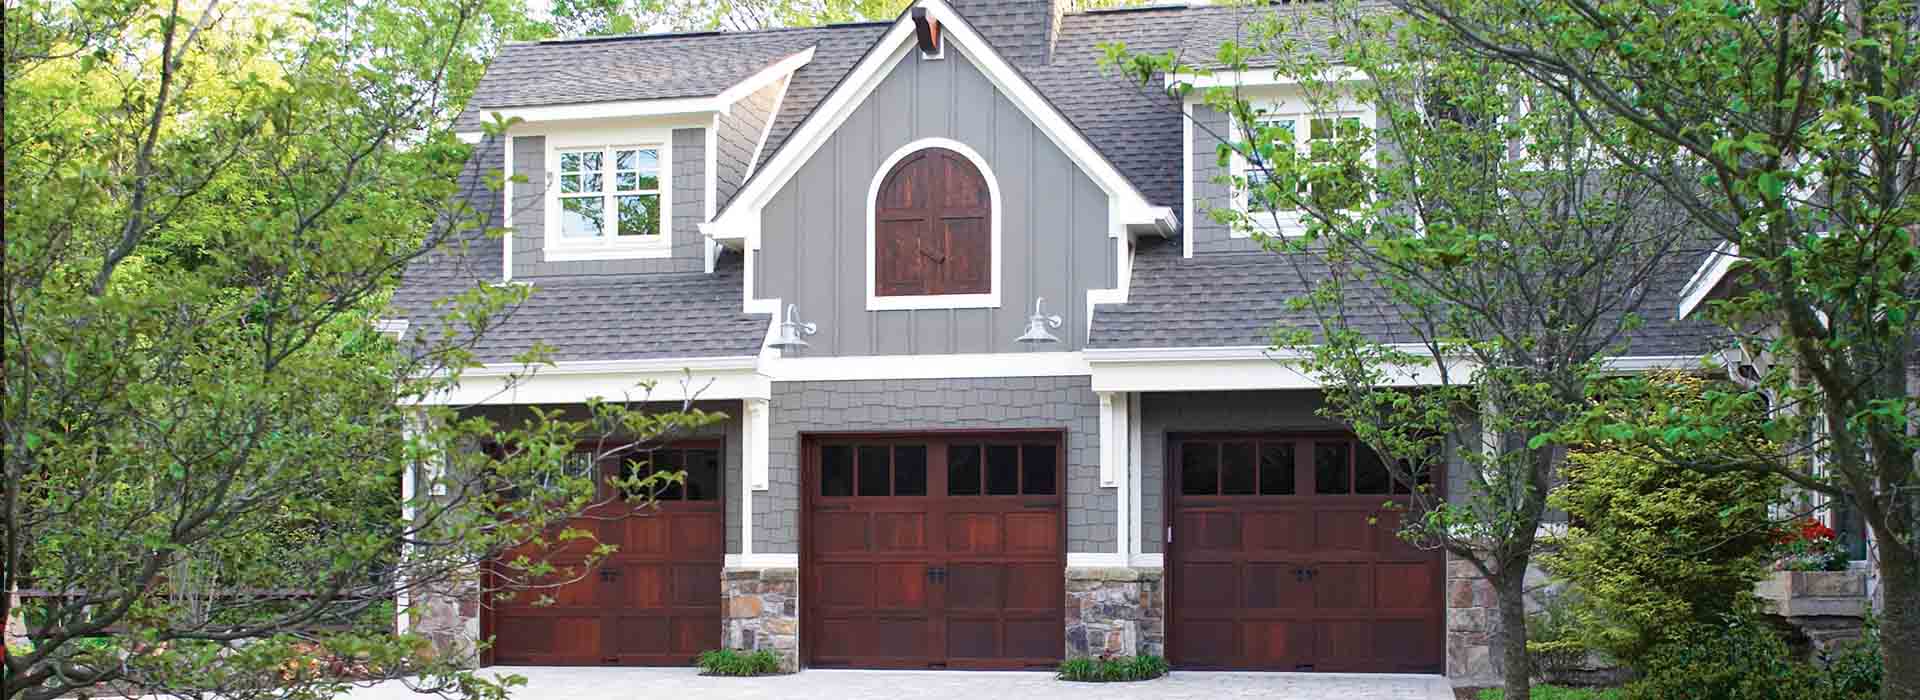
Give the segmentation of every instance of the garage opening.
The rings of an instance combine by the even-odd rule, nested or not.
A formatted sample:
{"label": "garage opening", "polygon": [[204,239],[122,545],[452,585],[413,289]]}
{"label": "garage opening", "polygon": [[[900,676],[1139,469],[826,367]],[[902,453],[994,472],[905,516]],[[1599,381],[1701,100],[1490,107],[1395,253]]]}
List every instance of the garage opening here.
{"label": "garage opening", "polygon": [[1408,504],[1408,486],[1395,481],[1375,453],[1345,435],[1171,435],[1169,470],[1172,513],[1169,628],[1170,661],[1185,669],[1439,673],[1443,665],[1443,557],[1438,551],[1424,551],[1396,537],[1402,511],[1383,507],[1388,501]]}
{"label": "garage opening", "polygon": [[[618,546],[580,579],[553,590],[520,592],[509,600],[492,603],[490,634],[494,636],[493,663],[505,665],[691,665],[698,653],[720,646],[720,582],[725,548],[721,446],[719,442],[677,443],[631,457],[590,462],[582,452],[577,468],[603,476],[643,476],[650,471],[686,471],[683,483],[662,485],[655,491],[656,506],[633,512],[624,495],[607,493],[611,486],[600,479],[603,505],[568,523],[595,534],[599,543]],[[584,543],[551,555],[556,566],[579,568],[589,545]],[[543,595],[552,599],[551,605],[536,604]]]}
{"label": "garage opening", "polygon": [[851,436],[814,436],[806,441],[803,597],[805,605],[803,644],[810,665],[822,667],[1048,669],[1058,664],[1064,648],[1064,599],[1063,444],[1058,431],[1023,433]]}

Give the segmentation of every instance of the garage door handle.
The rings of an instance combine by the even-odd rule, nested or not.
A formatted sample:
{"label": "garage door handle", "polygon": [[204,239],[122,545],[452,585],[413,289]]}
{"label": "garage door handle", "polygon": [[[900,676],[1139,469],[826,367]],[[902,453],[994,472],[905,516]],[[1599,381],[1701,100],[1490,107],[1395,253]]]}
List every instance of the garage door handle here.
{"label": "garage door handle", "polygon": [[943,567],[929,567],[927,570],[927,576],[930,581],[938,583],[944,582],[947,577],[947,570]]}

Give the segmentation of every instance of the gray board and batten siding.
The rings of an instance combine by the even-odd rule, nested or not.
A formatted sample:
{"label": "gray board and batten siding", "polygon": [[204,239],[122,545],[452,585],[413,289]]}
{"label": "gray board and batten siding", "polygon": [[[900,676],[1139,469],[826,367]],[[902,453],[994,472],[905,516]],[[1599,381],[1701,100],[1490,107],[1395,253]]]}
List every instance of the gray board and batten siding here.
{"label": "gray board and batten siding", "polygon": [[[1108,195],[957,50],[931,61],[911,50],[769,202],[762,213],[761,247],[754,260],[753,296],[797,304],[802,319],[820,324],[801,357],[873,355],[1075,351],[1085,346],[1087,323],[1087,290],[1116,287],[1117,247],[1109,233]],[[951,138],[978,152],[999,184],[1002,246],[999,308],[867,311],[868,192],[883,161],[900,147],[922,138]],[[1034,348],[1014,342],[1023,332],[1036,297],[1045,297],[1047,313],[1061,315],[1060,343]]]}

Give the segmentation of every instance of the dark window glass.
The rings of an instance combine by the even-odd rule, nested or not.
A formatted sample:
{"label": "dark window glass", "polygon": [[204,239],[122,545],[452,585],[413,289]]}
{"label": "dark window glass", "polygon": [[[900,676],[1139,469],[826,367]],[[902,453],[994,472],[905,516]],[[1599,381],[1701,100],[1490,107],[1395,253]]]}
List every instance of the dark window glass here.
{"label": "dark window glass", "polygon": [[1214,495],[1218,493],[1217,465],[1218,461],[1218,447],[1211,443],[1185,443],[1181,449],[1181,473],[1182,495]]}
{"label": "dark window glass", "polygon": [[923,445],[902,445],[894,448],[894,496],[925,496],[927,491],[927,448]]}
{"label": "dark window glass", "polygon": [[663,501],[677,501],[683,499],[685,491],[684,482],[685,456],[683,451],[662,449],[654,451],[652,455],[653,472],[662,475],[655,483],[656,498]]}
{"label": "dark window glass", "polygon": [[1294,446],[1290,443],[1266,443],[1261,446],[1260,461],[1259,492],[1263,495],[1295,495],[1295,455]]}
{"label": "dark window glass", "polygon": [[1019,491],[1018,447],[1010,445],[991,445],[986,448],[987,476],[986,491],[988,495],[1016,495]]}
{"label": "dark window glass", "polygon": [[1221,447],[1221,492],[1226,495],[1250,495],[1256,492],[1256,470],[1254,445],[1250,442],[1224,443]]}
{"label": "dark window glass", "polygon": [[1023,459],[1022,470],[1023,478],[1022,493],[1028,495],[1053,495],[1056,489],[1057,453],[1056,447],[1052,445],[1025,445],[1023,449]]}
{"label": "dark window glass", "polygon": [[1344,494],[1349,492],[1350,461],[1349,444],[1344,442],[1317,442],[1314,447],[1315,489],[1316,494]]}
{"label": "dark window glass", "polygon": [[838,497],[851,496],[853,492],[853,457],[852,448],[848,446],[833,445],[821,447],[821,495],[829,497]]}
{"label": "dark window glass", "polygon": [[860,496],[889,496],[890,481],[889,458],[890,449],[886,446],[873,446],[869,445],[858,448],[858,492]]}
{"label": "dark window glass", "polygon": [[1364,445],[1356,445],[1357,450],[1354,483],[1354,492],[1360,494],[1387,494],[1390,490],[1392,478],[1379,455],[1373,450]]}
{"label": "dark window glass", "polygon": [[948,487],[949,495],[979,495],[981,491],[981,464],[980,445],[955,445],[948,448]]}
{"label": "dark window glass", "polygon": [[686,473],[686,490],[688,500],[716,500],[720,493],[720,451],[712,449],[697,449],[687,451]]}

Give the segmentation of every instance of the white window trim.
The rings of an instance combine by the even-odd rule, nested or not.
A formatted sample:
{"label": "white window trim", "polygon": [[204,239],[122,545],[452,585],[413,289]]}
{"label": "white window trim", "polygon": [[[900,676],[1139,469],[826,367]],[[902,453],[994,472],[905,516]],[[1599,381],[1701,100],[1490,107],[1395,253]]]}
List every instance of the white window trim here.
{"label": "white window trim", "polygon": [[[1344,99],[1330,109],[1318,107],[1301,98],[1284,98],[1268,100],[1255,100],[1252,105],[1256,110],[1263,110],[1261,116],[1267,118],[1293,119],[1297,122],[1296,149],[1305,148],[1311,137],[1310,120],[1322,118],[1358,118],[1364,125],[1378,133],[1378,120],[1375,108],[1370,104]],[[1229,238],[1249,239],[1253,232],[1289,237],[1303,235],[1306,226],[1301,212],[1284,212],[1275,214],[1249,212],[1246,189],[1236,187],[1232,194],[1232,206],[1239,212],[1248,213],[1251,230],[1235,227],[1229,229]],[[1245,178],[1249,164],[1237,148],[1230,162],[1230,174],[1236,178]],[[1239,144],[1242,132],[1236,118],[1229,116],[1229,137]],[[1377,164],[1377,143],[1366,152],[1368,160]]]}
{"label": "white window trim", "polygon": [[[671,257],[673,230],[673,174],[672,130],[668,128],[651,129],[583,130],[579,133],[547,136],[545,152],[545,209],[542,258],[548,262],[557,262]],[[562,235],[559,177],[559,161],[561,152],[603,150],[603,193],[611,193],[615,176],[612,151],[626,148],[657,148],[659,161],[660,234],[656,237],[622,239],[616,236],[606,235],[590,239],[568,239]],[[603,205],[603,227],[616,227],[617,208]]]}
{"label": "white window trim", "polygon": [[[1000,295],[1002,288],[1002,217],[1001,192],[994,173],[977,151],[962,143],[951,139],[933,137],[916,140],[902,146],[884,160],[873,176],[866,196],[865,283],[866,310],[896,310],[980,308],[998,308],[1001,304]],[[942,148],[956,152],[969,160],[981,174],[989,190],[990,277],[988,294],[966,294],[891,296],[876,296],[876,213],[878,192],[887,174],[908,155],[927,148]]]}

